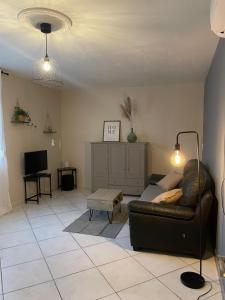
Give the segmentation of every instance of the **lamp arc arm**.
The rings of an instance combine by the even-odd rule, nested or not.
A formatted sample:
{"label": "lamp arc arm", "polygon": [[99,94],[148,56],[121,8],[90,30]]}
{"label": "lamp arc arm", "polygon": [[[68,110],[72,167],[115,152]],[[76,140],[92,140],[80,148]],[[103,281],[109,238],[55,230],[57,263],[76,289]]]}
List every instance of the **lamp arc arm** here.
{"label": "lamp arc arm", "polygon": [[199,135],[197,131],[181,131],[177,133],[176,140],[176,144],[175,148],[176,146],[179,150],[180,149],[179,138],[180,135],[187,134],[192,134],[196,135],[197,143],[197,158],[199,161],[200,154],[199,139]]}

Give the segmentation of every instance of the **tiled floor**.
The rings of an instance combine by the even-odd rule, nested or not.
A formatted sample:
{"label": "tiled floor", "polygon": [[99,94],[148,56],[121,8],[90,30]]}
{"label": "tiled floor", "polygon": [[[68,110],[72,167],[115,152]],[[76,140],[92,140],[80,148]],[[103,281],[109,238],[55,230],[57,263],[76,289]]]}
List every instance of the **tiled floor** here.
{"label": "tiled floor", "polygon": [[[86,194],[77,191],[69,192],[56,191],[53,199],[43,198],[39,206],[33,203],[15,208],[10,214],[0,217],[0,266],[1,270],[0,291],[0,300],[92,300],[96,299],[113,300],[172,300],[181,299],[194,300],[209,289],[209,283],[203,290],[194,290],[184,287],[179,280],[180,274],[184,271],[198,269],[198,261],[194,259],[152,253],[134,252],[130,244],[129,235],[129,223],[125,224],[123,228],[115,240],[111,240],[99,237],[77,234],[70,234],[62,231],[65,227],[81,215],[86,209]],[[211,292],[200,299],[217,300],[222,300],[214,258],[203,261],[203,272],[206,279],[212,282],[213,287]],[[125,197],[126,202],[130,201],[132,197]]]}

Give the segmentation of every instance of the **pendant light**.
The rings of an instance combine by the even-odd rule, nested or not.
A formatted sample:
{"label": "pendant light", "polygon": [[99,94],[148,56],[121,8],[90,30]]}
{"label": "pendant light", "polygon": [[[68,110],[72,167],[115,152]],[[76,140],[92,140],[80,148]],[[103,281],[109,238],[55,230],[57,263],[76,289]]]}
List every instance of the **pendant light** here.
{"label": "pendant light", "polygon": [[42,65],[44,71],[47,72],[51,71],[51,65],[50,60],[48,54],[48,34],[52,33],[51,32],[51,24],[47,23],[41,23],[40,26],[41,32],[45,34],[45,41],[46,39],[45,48],[45,55],[43,63],[43,67]]}
{"label": "pendant light", "polygon": [[33,7],[29,8],[26,8],[20,11],[17,16],[18,20],[23,24],[25,28],[38,30],[40,32],[45,35],[45,55],[37,62],[34,65],[32,77],[34,82],[45,86],[58,87],[62,87],[63,83],[59,66],[56,62],[51,55],[49,57],[48,50],[48,38],[51,33],[66,32],[72,27],[72,20],[68,16],[63,13],[59,11],[47,8],[41,7]]}
{"label": "pendant light", "polygon": [[45,86],[56,87],[60,87],[64,84],[60,77],[60,73],[59,68],[53,58],[50,58],[48,54],[48,35],[51,34],[52,30],[52,25],[49,23],[41,23],[40,26],[40,30],[45,36],[45,55],[41,60],[36,63],[35,68],[33,79],[33,81]]}

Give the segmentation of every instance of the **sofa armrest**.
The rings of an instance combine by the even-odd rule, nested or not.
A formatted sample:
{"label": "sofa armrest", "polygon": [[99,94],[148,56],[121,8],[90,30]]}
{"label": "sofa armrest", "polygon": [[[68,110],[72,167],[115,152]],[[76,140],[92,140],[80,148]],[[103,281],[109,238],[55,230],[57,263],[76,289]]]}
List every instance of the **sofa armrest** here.
{"label": "sofa armrest", "polygon": [[192,208],[186,207],[170,204],[163,204],[153,203],[144,201],[140,201],[134,200],[136,201],[131,201],[128,205],[129,212],[139,213],[158,216],[177,219],[188,220],[193,219],[195,215],[195,211]]}

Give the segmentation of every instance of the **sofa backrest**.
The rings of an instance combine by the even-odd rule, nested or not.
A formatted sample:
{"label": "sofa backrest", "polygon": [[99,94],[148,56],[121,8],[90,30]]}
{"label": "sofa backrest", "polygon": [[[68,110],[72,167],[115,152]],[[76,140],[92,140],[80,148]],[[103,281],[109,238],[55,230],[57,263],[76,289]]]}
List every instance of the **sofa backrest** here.
{"label": "sofa backrest", "polygon": [[[182,185],[183,195],[180,201],[179,202],[180,205],[195,208],[198,204],[199,183],[198,180],[198,163],[196,159],[192,159],[194,160],[189,160],[184,169],[184,177],[182,181]],[[203,194],[209,190],[213,191],[213,182],[208,170],[206,166],[201,162],[200,163],[200,196],[202,197]]]}

